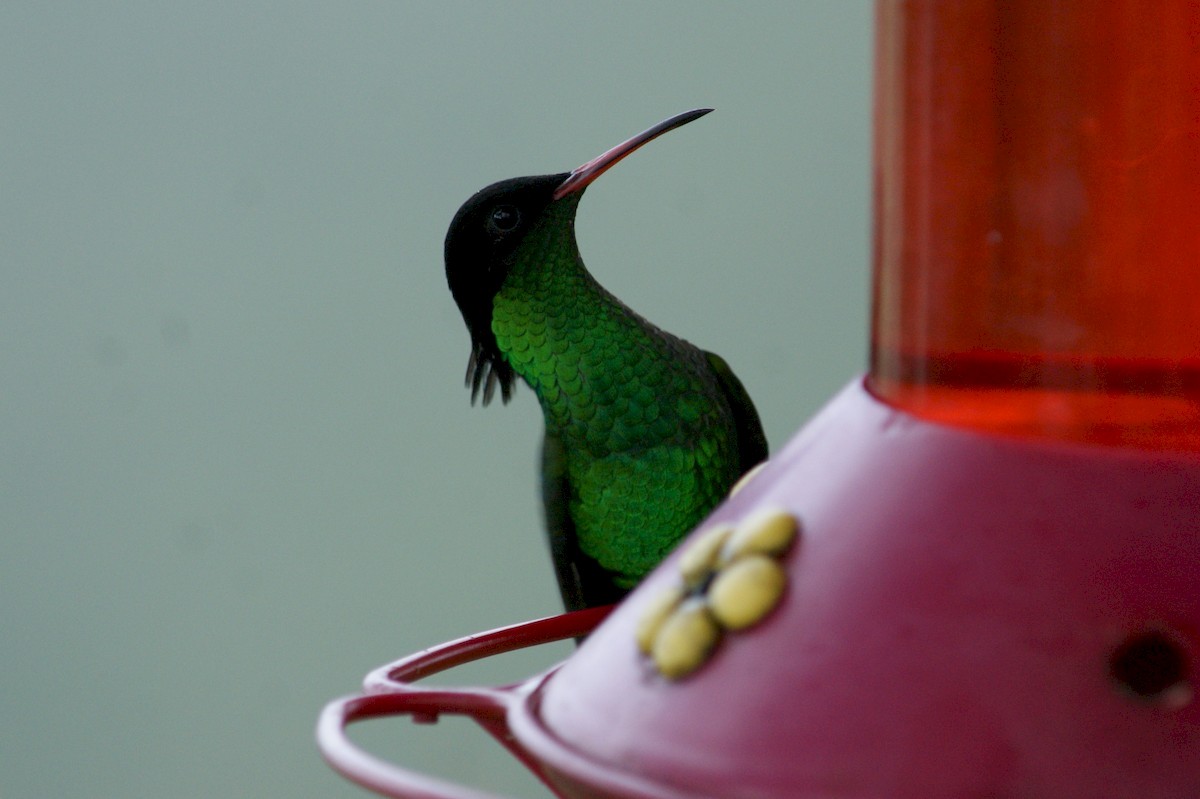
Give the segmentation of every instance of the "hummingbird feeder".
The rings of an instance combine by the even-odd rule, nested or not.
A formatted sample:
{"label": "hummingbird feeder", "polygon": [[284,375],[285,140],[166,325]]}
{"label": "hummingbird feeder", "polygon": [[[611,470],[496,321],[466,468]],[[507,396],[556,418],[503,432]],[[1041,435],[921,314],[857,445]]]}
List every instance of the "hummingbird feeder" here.
{"label": "hummingbird feeder", "polygon": [[[1200,797],[1200,422],[1200,3],[1193,0],[879,0],[876,17],[873,324],[870,372],[844,389],[619,606],[558,616],[474,636],[428,650],[371,673],[363,693],[330,703],[318,724],[319,746],[334,769],[388,796],[456,799],[487,796],[376,759],[348,742],[344,725],[370,716],[467,714],[504,744],[559,796],[572,799],[1080,797]],[[413,684],[428,674],[495,652],[585,634],[586,642],[560,666],[512,687],[451,689]]]}

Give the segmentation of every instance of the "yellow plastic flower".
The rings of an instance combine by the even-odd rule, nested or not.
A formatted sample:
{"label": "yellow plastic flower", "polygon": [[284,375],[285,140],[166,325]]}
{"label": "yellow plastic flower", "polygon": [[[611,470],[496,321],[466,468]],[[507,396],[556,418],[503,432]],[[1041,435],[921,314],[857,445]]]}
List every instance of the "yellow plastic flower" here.
{"label": "yellow plastic flower", "polygon": [[680,581],[651,599],[645,607],[635,633],[639,651],[648,656],[660,673],[671,679],[683,678],[703,665],[726,632],[744,630],[760,622],[779,604],[788,578],[779,560],[791,547],[800,530],[798,519],[787,511],[772,509],[757,512],[736,525],[716,525],[693,539],[682,553],[678,562]]}

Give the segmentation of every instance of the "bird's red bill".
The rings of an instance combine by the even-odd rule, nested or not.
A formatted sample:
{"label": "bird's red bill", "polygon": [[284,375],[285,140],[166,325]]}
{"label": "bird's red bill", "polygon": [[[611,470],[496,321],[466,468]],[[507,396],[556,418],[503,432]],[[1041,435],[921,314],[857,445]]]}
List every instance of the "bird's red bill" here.
{"label": "bird's red bill", "polygon": [[558,200],[572,193],[580,191],[622,159],[650,141],[667,132],[697,119],[713,110],[709,107],[684,112],[663,121],[619,144],[575,169],[555,190],[553,198]]}

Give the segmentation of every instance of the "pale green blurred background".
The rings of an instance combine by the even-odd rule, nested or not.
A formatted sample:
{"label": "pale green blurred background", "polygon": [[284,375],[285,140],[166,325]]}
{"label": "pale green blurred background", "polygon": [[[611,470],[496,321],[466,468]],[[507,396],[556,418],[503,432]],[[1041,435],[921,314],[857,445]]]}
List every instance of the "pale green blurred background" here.
{"label": "pale green blurred background", "polygon": [[[437,641],[558,611],[558,598],[542,543],[534,477],[541,415],[525,389],[509,407],[470,408],[462,382],[469,339],[444,284],[441,243],[452,213],[473,191],[499,178],[567,170],[667,115],[706,104],[717,112],[652,144],[596,182],[581,205],[580,249],[597,279],[658,324],[728,358],[757,401],[774,450],[865,363],[868,303],[870,5],[858,0],[675,4],[312,2],[72,3],[3,1],[0,19],[0,797],[362,797],[322,763],[313,744],[313,724],[324,701],[355,689],[366,670]],[[521,797],[545,794],[464,721],[424,729],[396,720],[364,726],[355,739],[403,762]],[[570,651],[565,645],[453,676],[492,683],[528,674]]]}

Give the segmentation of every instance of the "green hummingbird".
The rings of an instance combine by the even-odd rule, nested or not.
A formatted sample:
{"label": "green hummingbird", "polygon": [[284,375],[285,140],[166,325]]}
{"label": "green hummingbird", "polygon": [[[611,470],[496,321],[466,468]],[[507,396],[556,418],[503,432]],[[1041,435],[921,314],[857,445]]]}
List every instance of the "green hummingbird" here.
{"label": "green hummingbird", "polygon": [[480,395],[487,406],[498,388],[506,403],[519,376],[538,397],[546,423],[542,452],[542,496],[552,560],[565,605],[569,611],[617,602],[721,501],[738,478],[767,456],[767,445],[758,414],[744,387],[723,359],[656,327],[605,290],[585,268],[574,234],[575,213],[585,188],[617,162],[651,140],[712,110],[696,109],[665,120],[568,173],[518,178],[498,182],[474,194],[455,215],[445,241],[446,279],[472,338],[466,378],[473,404]]}

